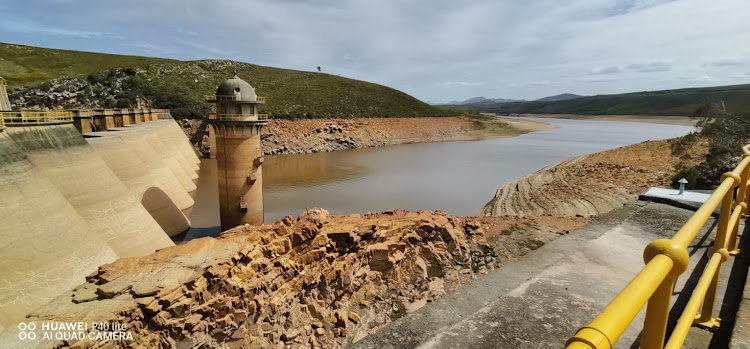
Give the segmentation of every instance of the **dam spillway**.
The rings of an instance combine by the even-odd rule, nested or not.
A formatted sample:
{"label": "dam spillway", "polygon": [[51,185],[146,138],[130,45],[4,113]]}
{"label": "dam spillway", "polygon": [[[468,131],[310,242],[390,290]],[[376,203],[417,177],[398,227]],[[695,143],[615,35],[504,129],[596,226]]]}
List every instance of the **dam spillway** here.
{"label": "dam spillway", "polygon": [[161,113],[158,120],[151,112],[149,120],[137,124],[111,127],[104,131],[81,134],[72,122],[6,123],[0,132],[0,207],[4,215],[0,227],[0,254],[4,257],[0,262],[0,331],[19,321],[29,312],[84,281],[84,277],[97,269],[100,265],[113,262],[119,258],[144,256],[162,248],[175,245],[170,238],[191,227],[186,215],[195,203],[189,193],[195,189],[199,160],[187,138],[169,114]]}

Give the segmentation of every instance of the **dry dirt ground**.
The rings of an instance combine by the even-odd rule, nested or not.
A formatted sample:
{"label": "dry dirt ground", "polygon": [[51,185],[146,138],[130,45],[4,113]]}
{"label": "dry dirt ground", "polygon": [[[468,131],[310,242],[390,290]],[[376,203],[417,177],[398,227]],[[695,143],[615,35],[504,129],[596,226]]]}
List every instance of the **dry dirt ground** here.
{"label": "dry dirt ground", "polygon": [[[269,120],[268,126],[263,129],[262,140],[262,149],[265,154],[298,154],[324,152],[354,148],[376,147],[389,145],[426,142],[475,140],[493,137],[509,137],[540,130],[550,130],[555,128],[548,124],[527,120],[517,120],[486,118],[452,117],[427,117],[421,118],[317,119],[291,120]],[[206,154],[208,146],[206,124],[199,120],[178,120],[185,132],[199,151]]]}

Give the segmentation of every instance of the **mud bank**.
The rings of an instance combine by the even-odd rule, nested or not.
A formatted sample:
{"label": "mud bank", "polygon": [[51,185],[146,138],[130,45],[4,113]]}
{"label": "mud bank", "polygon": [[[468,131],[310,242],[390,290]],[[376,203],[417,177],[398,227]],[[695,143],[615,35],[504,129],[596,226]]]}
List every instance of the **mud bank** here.
{"label": "mud bank", "polygon": [[[341,119],[269,120],[268,126],[264,128],[262,138],[262,147],[264,154],[300,154],[324,152],[347,149],[373,147],[410,143],[475,140],[493,137],[510,137],[534,131],[555,129],[550,125],[529,120],[515,120],[486,117],[482,118],[456,117],[430,117],[428,118],[389,118]],[[180,120],[179,123],[194,145],[201,153],[208,154],[208,133],[205,122],[198,120]]]}
{"label": "mud bank", "polygon": [[642,115],[590,115],[568,114],[519,114],[523,117],[546,118],[571,119],[576,120],[616,121],[631,122],[638,122],[660,124],[668,124],[692,126],[696,124],[697,120],[686,116],[664,116]]}
{"label": "mud bank", "polygon": [[650,141],[589,155],[581,156],[549,166],[529,175],[503,185],[498,188],[493,199],[479,211],[478,216],[505,216],[532,217],[544,216],[565,217],[576,216],[589,217],[605,213],[633,199],[650,187],[668,187],[675,172],[675,166],[680,163],[691,166],[698,164],[707,152],[707,145],[702,142],[697,142],[678,155],[673,152],[673,144],[677,139],[672,140]]}

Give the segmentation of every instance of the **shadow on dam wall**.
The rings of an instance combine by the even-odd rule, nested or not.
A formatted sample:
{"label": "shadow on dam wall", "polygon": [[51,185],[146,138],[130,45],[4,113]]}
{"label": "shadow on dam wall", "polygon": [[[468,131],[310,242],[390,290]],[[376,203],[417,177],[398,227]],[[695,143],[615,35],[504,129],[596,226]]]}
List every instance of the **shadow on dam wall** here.
{"label": "shadow on dam wall", "polygon": [[87,134],[85,139],[70,123],[0,128],[0,210],[2,217],[0,230],[0,331],[11,327],[31,311],[48,302],[61,293],[83,282],[85,276],[95,271],[97,267],[123,257],[142,256],[174,244],[170,237],[183,232],[191,226],[183,211],[188,213],[194,202],[190,194],[194,189],[200,162],[184,134],[174,120],[162,119],[102,132]]}

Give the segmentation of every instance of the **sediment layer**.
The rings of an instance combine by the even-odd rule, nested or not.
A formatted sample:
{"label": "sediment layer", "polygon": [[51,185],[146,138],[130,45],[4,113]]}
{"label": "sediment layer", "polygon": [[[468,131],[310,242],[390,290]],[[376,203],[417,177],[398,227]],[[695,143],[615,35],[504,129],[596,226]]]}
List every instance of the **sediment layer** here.
{"label": "sediment layer", "polygon": [[549,166],[534,173],[503,185],[498,188],[493,199],[479,211],[478,216],[517,216],[521,217],[554,216],[558,217],[575,216],[589,217],[608,212],[635,198],[651,186],[662,187],[669,186],[677,164],[696,165],[708,150],[704,143],[698,142],[682,156],[674,155],[672,149],[672,140],[645,142],[595,154],[581,156]]}

